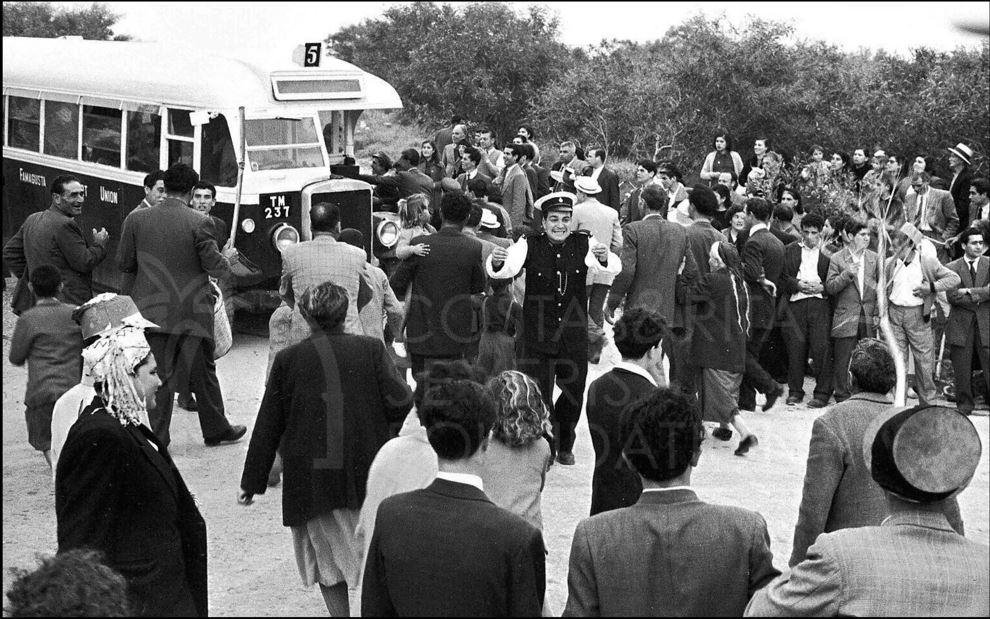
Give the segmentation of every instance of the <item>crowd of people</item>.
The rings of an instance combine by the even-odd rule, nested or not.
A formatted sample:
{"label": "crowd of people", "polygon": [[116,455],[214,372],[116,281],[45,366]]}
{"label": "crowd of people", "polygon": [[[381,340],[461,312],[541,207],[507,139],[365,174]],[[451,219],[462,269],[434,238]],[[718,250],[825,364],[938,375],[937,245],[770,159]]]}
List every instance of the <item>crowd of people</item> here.
{"label": "crowd of people", "polygon": [[[949,150],[954,173],[946,191],[937,189],[925,156],[903,177],[900,158],[878,149],[871,166],[861,148],[826,163],[818,146],[809,165],[793,168],[761,137],[746,161],[733,150],[729,133],[721,130],[692,188],[673,161],[638,160],[633,186],[624,190],[603,149],[562,141],[557,163],[544,169],[533,128],[526,126],[499,150],[493,132],[454,121],[449,128],[393,158],[375,152],[369,176],[379,208],[395,210],[402,226],[393,257],[372,265],[359,230],[341,229],[339,205],[319,201],[307,213],[312,238],[282,249],[281,307],[272,315],[267,381],[245,459],[237,502],[247,508],[270,487],[282,484],[282,510],[303,585],[318,585],[331,615],[606,615],[989,614],[990,548],[967,539],[955,497],[972,481],[982,452],[979,437],[969,418],[990,385],[990,257],[990,181],[969,174],[973,153],[965,143]],[[24,282],[9,359],[29,366],[25,403],[30,445],[44,454],[54,473],[59,554],[89,549],[128,582],[126,608],[139,615],[207,615],[206,525],[168,452],[173,396],[194,400],[206,446],[239,441],[247,429],[227,421],[215,367],[213,279],[229,278],[229,253],[208,210],[216,191],[182,163],[145,180],[147,199],[125,218],[117,253],[125,293],[93,296],[88,273],[105,257],[106,231],[83,232],[74,221],[83,208],[79,180],[65,175],[54,180],[52,208],[31,217],[4,248],[4,259]],[[808,374],[815,384],[808,407],[829,409],[814,422],[789,571],[774,567],[766,523],[756,511],[702,502],[689,486],[707,436],[737,442],[735,455],[745,456],[760,444],[746,417],[778,404],[802,404]],[[595,453],[590,515],[573,532],[564,609],[548,607],[541,496],[549,467],[575,465],[574,444],[581,414],[585,412]],[[913,359],[914,407],[893,406],[894,367]],[[955,380],[954,407],[941,406],[935,378],[947,346]],[[610,326],[621,361],[588,385],[589,366],[600,362]],[[881,320],[888,320],[897,346],[876,339]]]}

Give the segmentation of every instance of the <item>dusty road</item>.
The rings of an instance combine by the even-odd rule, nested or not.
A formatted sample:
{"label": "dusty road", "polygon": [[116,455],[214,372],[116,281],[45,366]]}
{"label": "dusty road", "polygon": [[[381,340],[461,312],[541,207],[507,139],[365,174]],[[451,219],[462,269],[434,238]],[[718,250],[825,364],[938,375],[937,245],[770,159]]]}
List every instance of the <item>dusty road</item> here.
{"label": "dusty road", "polygon": [[[172,454],[207,523],[209,539],[209,589],[212,616],[326,616],[320,592],[301,587],[292,553],[291,536],[281,524],[281,488],[272,489],[248,508],[237,505],[235,498],[248,441],[209,449],[203,445],[196,415],[176,407],[172,424]],[[760,446],[746,457],[734,457],[735,442],[725,443],[709,438],[693,481],[701,499],[758,510],[768,523],[777,568],[784,568],[790,553],[812,421],[821,412],[800,406],[787,407],[780,403],[771,412],[749,415],[747,419],[760,439]],[[56,549],[53,484],[47,465],[27,443],[22,400],[27,371],[8,362],[9,342],[15,320],[9,309],[9,287],[3,298],[3,589],[9,589],[9,567],[33,566],[35,553],[52,553]],[[575,450],[577,466],[554,466],[549,473],[543,498],[545,536],[550,553],[547,566],[547,595],[552,608],[559,614],[566,599],[567,558],[574,527],[589,511],[593,449],[583,417]],[[267,339],[256,334],[237,333],[232,352],[217,363],[230,421],[252,427],[262,393],[267,354]],[[988,503],[990,499],[990,468],[988,464],[988,416],[972,417],[985,447],[977,477],[960,499],[968,537],[988,544]],[[601,365],[592,367],[589,382],[608,369],[618,356],[610,345]]]}

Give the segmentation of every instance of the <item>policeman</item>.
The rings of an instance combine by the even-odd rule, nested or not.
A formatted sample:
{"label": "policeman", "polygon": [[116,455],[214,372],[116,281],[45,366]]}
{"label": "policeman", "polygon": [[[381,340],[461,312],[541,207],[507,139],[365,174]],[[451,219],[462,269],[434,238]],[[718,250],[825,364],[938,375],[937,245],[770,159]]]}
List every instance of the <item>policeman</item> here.
{"label": "policeman", "polygon": [[[558,449],[557,461],[566,465],[574,464],[573,448],[576,427],[582,407],[588,368],[587,274],[590,268],[614,274],[621,271],[620,258],[584,230],[571,232],[571,219],[576,196],[568,192],[556,192],[539,199],[534,206],[542,212],[543,230],[522,237],[509,248],[495,247],[485,264],[488,276],[498,279],[513,278],[525,268],[525,296],[523,302],[523,328],[519,367],[539,384],[544,400],[551,412]],[[554,381],[563,391],[555,404],[552,400]]]}

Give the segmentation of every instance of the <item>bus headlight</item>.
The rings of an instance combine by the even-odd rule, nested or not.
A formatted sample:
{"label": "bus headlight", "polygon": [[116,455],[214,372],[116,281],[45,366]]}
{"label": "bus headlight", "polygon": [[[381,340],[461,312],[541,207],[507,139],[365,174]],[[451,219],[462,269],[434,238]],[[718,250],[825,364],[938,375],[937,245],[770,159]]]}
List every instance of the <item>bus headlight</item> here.
{"label": "bus headlight", "polygon": [[379,223],[376,230],[376,235],[379,242],[384,248],[391,248],[396,245],[399,237],[399,227],[395,222],[384,220]]}
{"label": "bus headlight", "polygon": [[286,223],[281,223],[273,229],[271,236],[273,244],[281,253],[286,248],[299,242],[299,232],[292,226]]}
{"label": "bus headlight", "polygon": [[241,226],[242,230],[246,233],[249,234],[253,233],[256,227],[254,220],[249,218],[242,219]]}

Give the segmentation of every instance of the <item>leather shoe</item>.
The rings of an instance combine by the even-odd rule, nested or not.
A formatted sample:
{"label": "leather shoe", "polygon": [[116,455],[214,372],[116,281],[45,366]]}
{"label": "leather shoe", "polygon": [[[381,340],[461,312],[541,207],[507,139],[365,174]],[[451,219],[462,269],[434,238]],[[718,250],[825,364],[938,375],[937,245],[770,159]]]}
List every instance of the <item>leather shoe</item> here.
{"label": "leather shoe", "polygon": [[194,395],[190,393],[188,399],[181,396],[177,398],[177,402],[178,406],[188,411],[194,412],[198,410],[198,405]]}
{"label": "leather shoe", "polygon": [[732,429],[719,427],[712,431],[712,435],[713,437],[722,441],[727,441],[731,440],[732,434]]}
{"label": "leather shoe", "polygon": [[737,456],[745,455],[750,449],[758,445],[758,440],[756,436],[751,434],[742,439],[742,440],[734,453]]}
{"label": "leather shoe", "polygon": [[556,461],[562,465],[575,465],[575,458],[572,452],[561,451],[557,455]]}
{"label": "leather shoe", "polygon": [[808,408],[822,408],[827,406],[828,402],[817,398],[813,398],[808,404]]}
{"label": "leather shoe", "polygon": [[[786,401],[786,405],[792,405],[799,404],[803,400],[803,396],[798,396],[792,395],[787,397]],[[769,402],[769,397],[768,400]],[[768,409],[763,409],[766,410]]]}
{"label": "leather shoe", "polygon": [[206,446],[217,446],[225,442],[230,443],[239,441],[246,433],[246,427],[242,425],[231,425],[227,431],[216,437],[204,439]]}
{"label": "leather shoe", "polygon": [[771,409],[775,404],[779,397],[783,395],[783,389],[778,386],[776,389],[766,396],[766,402],[762,407],[762,411],[765,412]]}

